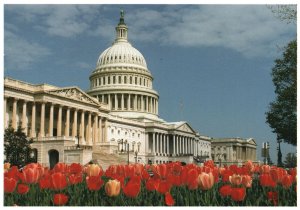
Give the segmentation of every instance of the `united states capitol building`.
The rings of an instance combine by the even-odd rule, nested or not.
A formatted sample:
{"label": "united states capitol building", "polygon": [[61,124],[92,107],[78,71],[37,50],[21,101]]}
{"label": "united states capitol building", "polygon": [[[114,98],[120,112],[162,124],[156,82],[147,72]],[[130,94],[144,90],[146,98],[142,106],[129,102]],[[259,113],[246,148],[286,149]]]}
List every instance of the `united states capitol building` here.
{"label": "united states capitol building", "polygon": [[101,165],[132,162],[149,163],[163,163],[171,161],[179,161],[187,163],[198,163],[211,158],[216,161],[241,162],[248,159],[256,160],[256,144],[254,139],[231,138],[227,139],[215,139],[202,135],[195,130],[186,121],[174,122],[167,122],[159,117],[159,93],[153,89],[153,77],[142,54],[128,42],[128,29],[122,12],[120,19],[116,29],[116,38],[112,45],[101,53],[97,61],[96,68],[90,73],[90,90],[84,91],[75,86],[69,87],[58,87],[47,84],[31,84],[10,78],[4,78],[4,125],[6,129],[10,125],[14,128],[21,126],[27,136],[34,139],[32,146],[35,153],[36,160],[44,165],[52,167],[58,162],[64,162],[68,163],[77,162],[85,164],[92,160],[97,160]]}

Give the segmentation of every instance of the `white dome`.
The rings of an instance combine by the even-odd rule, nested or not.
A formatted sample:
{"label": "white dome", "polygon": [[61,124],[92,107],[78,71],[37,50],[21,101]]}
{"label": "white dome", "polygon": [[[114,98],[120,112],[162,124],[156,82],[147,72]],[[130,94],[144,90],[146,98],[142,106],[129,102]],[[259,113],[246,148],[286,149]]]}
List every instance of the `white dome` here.
{"label": "white dome", "polygon": [[118,64],[118,63],[123,64],[132,64],[136,65],[141,66],[147,69],[147,65],[145,60],[142,54],[128,42],[121,41],[116,41],[113,45],[101,53],[97,62],[97,68],[101,67],[105,65]]}

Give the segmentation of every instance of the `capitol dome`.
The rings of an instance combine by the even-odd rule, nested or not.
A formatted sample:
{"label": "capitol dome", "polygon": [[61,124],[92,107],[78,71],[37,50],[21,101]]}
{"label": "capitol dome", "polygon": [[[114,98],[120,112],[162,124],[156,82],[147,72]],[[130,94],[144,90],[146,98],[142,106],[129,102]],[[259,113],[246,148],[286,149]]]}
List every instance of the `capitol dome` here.
{"label": "capitol dome", "polygon": [[120,20],[116,28],[116,38],[111,47],[108,48],[101,53],[97,61],[95,68],[90,76],[90,89],[86,92],[90,95],[97,98],[100,102],[108,104],[112,115],[116,115],[122,117],[139,119],[144,118],[158,119],[158,93],[152,88],[153,78],[150,71],[148,70],[146,61],[143,55],[129,43],[127,35],[128,29],[124,19],[124,13],[121,12]]}

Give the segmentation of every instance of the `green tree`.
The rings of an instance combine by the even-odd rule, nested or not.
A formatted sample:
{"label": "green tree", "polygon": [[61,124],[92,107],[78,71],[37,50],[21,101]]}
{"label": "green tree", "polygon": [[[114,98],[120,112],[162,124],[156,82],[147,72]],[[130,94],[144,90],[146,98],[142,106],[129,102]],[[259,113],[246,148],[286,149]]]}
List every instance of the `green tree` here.
{"label": "green tree", "polygon": [[4,154],[6,158],[5,161],[11,163],[11,165],[22,166],[26,165],[28,163],[33,162],[29,155],[29,154],[31,150],[30,144],[34,141],[32,139],[28,139],[25,133],[23,132],[21,127],[19,126],[16,131],[10,126],[5,130],[4,137]]}
{"label": "green tree", "polygon": [[297,158],[295,154],[293,153],[288,153],[284,162],[284,166],[287,168],[293,168],[297,166]]}
{"label": "green tree", "polygon": [[282,58],[275,60],[275,65],[272,70],[273,84],[274,82],[275,88],[276,100],[270,104],[269,110],[266,114],[266,121],[277,135],[277,139],[293,145],[297,145],[297,83],[297,40],[292,40],[285,49],[284,53]]}

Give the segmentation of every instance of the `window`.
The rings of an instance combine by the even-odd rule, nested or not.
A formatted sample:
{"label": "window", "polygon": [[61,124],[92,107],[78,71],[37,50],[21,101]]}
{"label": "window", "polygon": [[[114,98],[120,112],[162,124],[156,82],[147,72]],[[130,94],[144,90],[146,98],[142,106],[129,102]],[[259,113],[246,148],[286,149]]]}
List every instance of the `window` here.
{"label": "window", "polygon": [[111,133],[114,134],[114,129],[113,130],[112,128]]}
{"label": "window", "polygon": [[118,79],[118,83],[121,84],[121,76],[119,76]]}
{"label": "window", "polygon": [[132,84],[132,76],[130,76],[130,84]]}
{"label": "window", "polygon": [[106,81],[105,82],[105,77],[103,77],[103,85],[105,85]]}
{"label": "window", "polygon": [[125,85],[127,82],[127,78],[128,77],[124,76],[124,81]]}
{"label": "window", "polygon": [[115,84],[116,80],[115,76],[113,76],[113,84]]}
{"label": "window", "polygon": [[137,86],[137,77],[135,77],[135,83]]}

